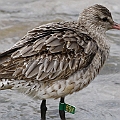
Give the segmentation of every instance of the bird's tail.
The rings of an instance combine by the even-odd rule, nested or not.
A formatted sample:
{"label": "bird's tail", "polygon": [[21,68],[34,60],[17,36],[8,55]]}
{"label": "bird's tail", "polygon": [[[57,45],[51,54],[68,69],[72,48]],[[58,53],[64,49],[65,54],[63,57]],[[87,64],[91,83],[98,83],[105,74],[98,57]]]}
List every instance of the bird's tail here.
{"label": "bird's tail", "polygon": [[40,91],[39,89],[41,89],[41,85],[38,84],[38,83],[27,81],[27,82],[23,80],[13,80],[4,79],[0,80],[0,90],[7,90],[5,89],[18,90],[16,91],[22,93],[26,94],[26,95],[31,97],[35,99],[42,99],[42,96],[41,96],[42,92],[40,92],[41,94],[39,94],[39,90]]}
{"label": "bird's tail", "polygon": [[[6,67],[1,64],[0,65],[0,90],[9,89],[12,87],[11,82],[12,84],[12,80],[8,79],[9,78],[11,77],[11,74],[10,74],[5,71]],[[2,62],[1,59],[0,57],[0,62]]]}
{"label": "bird's tail", "polygon": [[7,79],[1,79],[0,82],[0,90],[11,89],[13,86],[12,82],[13,84],[13,82]]}
{"label": "bird's tail", "polygon": [[10,73],[6,72],[7,66],[7,61],[9,61],[10,57],[10,55],[8,51],[6,52],[0,53],[0,90],[9,89],[12,87],[11,82],[12,84],[12,80],[8,80],[10,79],[11,75]]}

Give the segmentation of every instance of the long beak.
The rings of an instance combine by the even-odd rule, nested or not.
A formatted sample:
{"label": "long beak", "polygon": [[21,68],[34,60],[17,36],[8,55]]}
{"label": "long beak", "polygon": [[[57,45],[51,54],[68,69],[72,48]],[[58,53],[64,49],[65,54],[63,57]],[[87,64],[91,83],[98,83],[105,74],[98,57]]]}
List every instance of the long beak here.
{"label": "long beak", "polygon": [[114,23],[112,27],[112,29],[116,29],[120,30],[120,24],[119,24],[115,22]]}

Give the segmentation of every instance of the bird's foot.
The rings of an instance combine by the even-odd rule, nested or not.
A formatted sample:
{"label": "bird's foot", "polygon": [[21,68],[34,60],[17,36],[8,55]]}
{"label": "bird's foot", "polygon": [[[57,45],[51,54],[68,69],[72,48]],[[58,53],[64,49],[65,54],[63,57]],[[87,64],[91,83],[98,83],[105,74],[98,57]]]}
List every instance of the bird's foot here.
{"label": "bird's foot", "polygon": [[47,109],[46,104],[46,100],[42,100],[41,107],[40,105],[41,111],[41,120],[46,120],[46,113]]}

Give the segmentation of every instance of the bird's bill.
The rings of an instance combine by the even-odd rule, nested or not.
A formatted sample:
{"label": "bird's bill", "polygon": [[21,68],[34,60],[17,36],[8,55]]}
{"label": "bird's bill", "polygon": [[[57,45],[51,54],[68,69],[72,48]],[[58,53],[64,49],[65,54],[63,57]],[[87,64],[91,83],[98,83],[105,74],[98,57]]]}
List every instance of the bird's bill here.
{"label": "bird's bill", "polygon": [[119,24],[115,22],[114,23],[112,27],[113,29],[117,29],[120,30],[120,24]]}

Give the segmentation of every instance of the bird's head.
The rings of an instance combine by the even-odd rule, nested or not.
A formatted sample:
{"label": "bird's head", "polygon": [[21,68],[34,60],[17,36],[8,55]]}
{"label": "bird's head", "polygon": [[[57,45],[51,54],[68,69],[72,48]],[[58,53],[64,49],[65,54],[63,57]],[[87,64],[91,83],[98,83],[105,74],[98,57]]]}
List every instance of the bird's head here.
{"label": "bird's head", "polygon": [[91,29],[92,32],[96,31],[95,32],[105,33],[107,30],[112,29],[119,29],[120,31],[120,25],[114,22],[111,15],[110,11],[105,7],[101,5],[95,4],[97,5],[94,5],[86,9],[84,9],[84,10],[80,15],[78,20],[78,24],[81,26],[84,26],[87,30]]}

